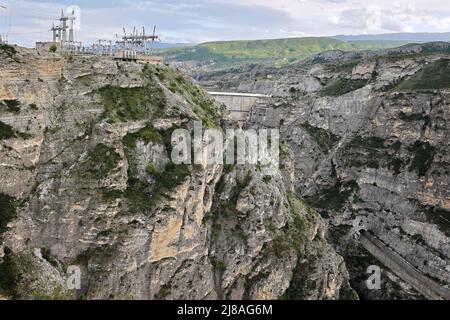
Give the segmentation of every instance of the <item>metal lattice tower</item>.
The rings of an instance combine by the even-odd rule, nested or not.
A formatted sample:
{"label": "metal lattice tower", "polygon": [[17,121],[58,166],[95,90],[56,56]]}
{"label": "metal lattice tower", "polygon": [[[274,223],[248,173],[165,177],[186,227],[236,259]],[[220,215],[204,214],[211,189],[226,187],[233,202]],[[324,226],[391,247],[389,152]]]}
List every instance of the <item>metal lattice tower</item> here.
{"label": "metal lattice tower", "polygon": [[[3,34],[0,33],[0,43],[8,43],[8,39],[7,35]],[[1,4],[0,5],[0,11],[3,10],[7,10],[7,7]]]}
{"label": "metal lattice tower", "polygon": [[59,42],[63,46],[66,44],[72,44],[75,42],[74,37],[74,25],[76,18],[73,11],[71,15],[67,16],[64,15],[64,11],[62,9],[61,13],[61,17],[59,19],[59,25],[55,26],[55,23],[53,23],[51,30],[53,33],[53,42]]}
{"label": "metal lattice tower", "polygon": [[146,53],[150,53],[153,49],[153,43],[157,40],[159,40],[159,36],[156,33],[156,26],[154,26],[153,33],[152,35],[147,35],[146,32],[145,27],[142,28],[142,32],[140,34],[135,26],[131,34],[127,34],[126,29],[122,28],[124,33],[120,40],[118,35],[116,34],[117,39],[116,44],[123,49],[130,50],[144,51]]}

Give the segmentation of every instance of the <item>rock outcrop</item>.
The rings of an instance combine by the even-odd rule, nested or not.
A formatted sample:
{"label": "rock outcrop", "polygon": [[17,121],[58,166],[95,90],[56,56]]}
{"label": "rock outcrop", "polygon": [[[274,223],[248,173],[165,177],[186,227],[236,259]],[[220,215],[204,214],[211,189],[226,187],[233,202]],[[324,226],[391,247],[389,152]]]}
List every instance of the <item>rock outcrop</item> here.
{"label": "rock outcrop", "polygon": [[373,264],[381,264],[364,252],[352,235],[352,223],[358,215],[366,218],[370,232],[428,277],[448,288],[450,281],[450,258],[449,235],[450,205],[449,148],[450,98],[449,93],[450,47],[448,43],[431,43],[381,51],[356,53],[330,52],[320,54],[301,63],[278,69],[251,66],[246,70],[232,70],[219,76],[213,73],[196,76],[202,85],[209,88],[219,87],[224,90],[275,95],[273,101],[260,103],[254,108],[248,127],[281,128],[282,139],[285,143],[284,162],[283,176],[293,177],[291,190],[320,212],[327,223],[326,237],[344,257],[352,278],[352,284],[363,298],[415,298],[420,297],[390,273],[382,275],[386,282],[381,291],[368,291],[364,286],[366,267]]}
{"label": "rock outcrop", "polygon": [[[171,133],[179,127],[193,131],[192,120],[201,120],[205,127],[224,128],[235,125],[228,118],[224,106],[217,103],[185,76],[167,67],[114,61],[107,58],[88,56],[59,56],[16,47],[1,46],[0,51],[0,287],[0,295],[16,299],[69,298],[106,299],[215,299],[219,298],[252,299],[352,299],[357,297],[348,282],[349,277],[344,261],[325,240],[325,224],[316,211],[301,200],[291,187],[298,184],[299,179],[271,167],[207,165],[173,165],[170,159]],[[68,266],[78,266],[81,270],[81,290],[69,291],[66,286]],[[422,193],[432,203],[434,194]]]}

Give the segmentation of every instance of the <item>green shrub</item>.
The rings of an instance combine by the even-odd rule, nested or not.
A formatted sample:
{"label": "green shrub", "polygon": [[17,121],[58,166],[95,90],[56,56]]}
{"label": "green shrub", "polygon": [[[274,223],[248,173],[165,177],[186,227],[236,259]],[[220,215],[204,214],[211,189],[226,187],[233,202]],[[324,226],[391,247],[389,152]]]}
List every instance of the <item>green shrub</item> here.
{"label": "green shrub", "polygon": [[307,122],[301,125],[317,143],[321,149],[325,152],[329,152],[339,141],[340,137],[336,135],[334,135],[331,131],[320,128],[315,127],[310,124]]}
{"label": "green shrub", "polygon": [[186,180],[187,177],[191,175],[191,169],[189,165],[176,165],[171,162],[166,165],[165,169],[161,172],[155,174],[156,182],[155,188],[157,193],[156,195],[161,195],[171,190],[172,190]]}
{"label": "green shrub", "polygon": [[34,300],[43,301],[54,301],[52,300],[58,301],[71,300],[73,299],[72,292],[65,290],[61,285],[57,285],[53,290],[51,294],[48,294],[39,290],[36,290],[32,292],[32,296]]}
{"label": "green shrub", "polygon": [[86,161],[83,165],[83,171],[99,179],[105,178],[112,169],[116,168],[118,164],[121,159],[120,154],[116,153],[114,149],[104,144],[100,143],[93,148],[89,153]]}
{"label": "green shrub", "polygon": [[230,201],[229,205],[233,205],[236,206],[240,193],[247,188],[250,184],[253,178],[252,173],[248,171],[243,180],[237,179],[236,180],[236,185],[231,189],[229,199],[230,197]]}
{"label": "green shrub", "polygon": [[52,255],[50,250],[47,248],[43,248],[42,250],[41,248],[42,257],[47,261],[54,267],[57,268],[59,267],[59,264],[56,258]]}
{"label": "green shrub", "polygon": [[16,49],[12,46],[6,44],[0,43],[0,52],[2,52],[8,56],[6,57],[13,59],[17,61],[15,58],[15,56],[17,53]]}
{"label": "green shrub", "polygon": [[7,224],[16,217],[17,200],[14,198],[2,193],[0,193],[0,235],[6,231],[7,231]]}
{"label": "green shrub", "polygon": [[335,184],[327,189],[321,190],[321,192],[313,197],[305,198],[306,201],[312,206],[316,208],[332,210],[336,211],[342,209],[350,197],[355,192],[359,190],[358,184],[354,181],[342,182],[339,179]]}
{"label": "green shrub", "polygon": [[270,176],[264,176],[263,178],[263,182],[267,184],[271,182],[272,181],[272,177]]}
{"label": "green shrub", "polygon": [[124,195],[123,191],[115,189],[107,188],[102,188],[101,191],[102,191],[101,194],[102,196],[106,201],[115,200],[122,197]]}
{"label": "green shrub", "polygon": [[16,131],[10,126],[0,121],[0,139],[8,139],[16,137]]}
{"label": "green shrub", "polygon": [[431,146],[429,142],[416,141],[415,143],[407,148],[408,151],[413,153],[414,157],[411,162],[409,167],[409,171],[417,171],[419,177],[425,176],[432,164],[436,153],[436,149],[432,146]]}
{"label": "green shrub", "polygon": [[0,265],[0,292],[12,298],[17,298],[17,286],[19,275],[19,270],[17,265],[13,258],[12,254],[10,253],[3,257],[3,261]]}
{"label": "green shrub", "polygon": [[13,299],[20,299],[24,298],[20,296],[19,285],[23,279],[29,275],[34,273],[38,271],[31,255],[23,253],[18,254],[12,253],[9,248],[5,248],[5,255],[2,259],[2,261],[0,264],[0,292],[5,295]]}
{"label": "green shrub", "polygon": [[150,175],[155,175],[159,174],[159,171],[153,163],[152,163],[148,165],[146,169],[147,173],[152,174]]}
{"label": "green shrub", "polygon": [[0,139],[6,139],[17,138],[28,139],[32,137],[31,135],[26,133],[22,133],[17,131],[9,125],[4,123],[0,121]]}
{"label": "green shrub", "polygon": [[151,81],[143,87],[129,88],[116,87],[109,85],[102,88],[95,92],[101,95],[102,103],[105,108],[104,117],[111,123],[134,121],[149,119],[151,114],[160,115],[167,103],[165,95],[163,91],[156,82]]}
{"label": "green shrub", "polygon": [[21,111],[20,106],[21,102],[16,99],[11,99],[13,100],[4,100],[0,101],[0,107],[6,107],[7,111],[17,113]]}
{"label": "green shrub", "polygon": [[49,47],[49,52],[54,53],[56,52],[58,48],[56,44],[54,44]]}
{"label": "green shrub", "polygon": [[336,80],[326,87],[319,92],[323,96],[340,96],[347,93],[354,91],[363,87],[367,85],[368,81],[363,79],[355,79],[357,80],[351,79],[341,78]]}
{"label": "green shrub", "polygon": [[217,103],[207,95],[204,91],[199,89],[194,83],[186,79],[182,75],[170,68],[166,67],[153,67],[149,66],[144,68],[143,73],[145,78],[149,78],[156,76],[170,91],[179,95],[183,96],[192,108],[193,112],[202,120],[204,126],[209,127],[219,127],[219,121],[218,123],[219,114],[223,111]]}
{"label": "green shrub", "polygon": [[151,142],[156,143],[160,143],[162,142],[162,138],[156,129],[150,124],[147,125],[147,126],[136,133],[130,133],[125,136],[123,140],[124,144],[130,148],[132,149],[136,147],[136,142],[137,140],[141,140],[147,144]]}
{"label": "green shrub", "polygon": [[212,257],[211,259],[211,263],[216,270],[219,271],[220,274],[223,274],[225,271],[227,267],[226,262],[217,258],[218,257]]}

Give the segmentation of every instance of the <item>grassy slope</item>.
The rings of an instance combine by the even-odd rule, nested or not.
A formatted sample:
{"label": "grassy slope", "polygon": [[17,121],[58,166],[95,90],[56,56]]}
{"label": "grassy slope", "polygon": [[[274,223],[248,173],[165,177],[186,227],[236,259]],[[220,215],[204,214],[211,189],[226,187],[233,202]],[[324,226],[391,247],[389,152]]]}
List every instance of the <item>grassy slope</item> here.
{"label": "grassy slope", "polygon": [[446,59],[441,59],[431,64],[426,66],[420,71],[416,74],[410,78],[400,83],[394,90],[410,90],[433,89],[445,89],[450,88],[450,60]]}
{"label": "grassy slope", "polygon": [[160,54],[167,54],[171,60],[180,61],[187,61],[191,60],[204,61],[214,60],[219,65],[225,65],[242,62],[253,63],[261,63],[278,66],[294,62],[300,61],[313,55],[324,51],[333,50],[353,51],[362,50],[369,50],[400,46],[406,42],[392,41],[368,41],[346,42],[329,38],[321,37],[314,38],[296,38],[265,40],[235,41],[213,42],[201,44],[195,47],[187,47],[161,51]]}

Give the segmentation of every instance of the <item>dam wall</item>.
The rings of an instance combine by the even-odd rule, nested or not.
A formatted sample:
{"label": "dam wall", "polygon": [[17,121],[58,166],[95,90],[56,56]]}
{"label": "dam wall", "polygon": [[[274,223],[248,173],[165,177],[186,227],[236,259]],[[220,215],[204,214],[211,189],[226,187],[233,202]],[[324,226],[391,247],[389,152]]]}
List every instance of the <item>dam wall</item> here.
{"label": "dam wall", "polygon": [[401,256],[389,248],[379,240],[368,232],[361,233],[360,242],[365,249],[399,277],[411,285],[426,298],[432,300],[450,300],[450,290],[440,285],[423,274]]}
{"label": "dam wall", "polygon": [[259,100],[271,98],[271,96],[258,94],[236,93],[216,92],[210,92],[208,93],[218,101],[224,104],[230,112],[231,118],[236,121],[242,124],[246,121],[251,113],[252,109],[257,103]]}

